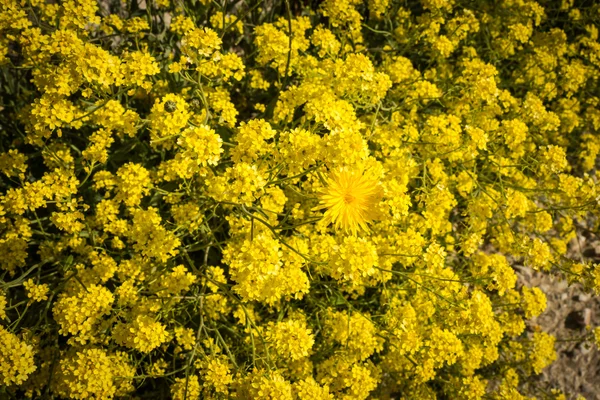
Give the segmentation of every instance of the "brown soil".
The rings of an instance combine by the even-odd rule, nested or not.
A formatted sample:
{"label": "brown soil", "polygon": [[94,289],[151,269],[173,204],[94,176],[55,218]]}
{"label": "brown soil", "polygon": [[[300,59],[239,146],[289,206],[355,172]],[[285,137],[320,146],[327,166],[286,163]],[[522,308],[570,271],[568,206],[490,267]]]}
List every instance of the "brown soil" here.
{"label": "brown soil", "polygon": [[519,282],[528,286],[538,286],[547,295],[547,309],[543,314],[531,321],[531,325],[539,325],[543,331],[553,334],[556,338],[557,359],[552,365],[546,368],[540,376],[536,378],[552,387],[560,389],[565,393],[568,399],[575,399],[578,395],[582,395],[588,400],[600,400],[600,352],[591,339],[593,327],[600,325],[600,297],[590,293],[586,293],[580,285],[569,286],[566,281],[544,274],[537,272],[525,267],[518,267]]}

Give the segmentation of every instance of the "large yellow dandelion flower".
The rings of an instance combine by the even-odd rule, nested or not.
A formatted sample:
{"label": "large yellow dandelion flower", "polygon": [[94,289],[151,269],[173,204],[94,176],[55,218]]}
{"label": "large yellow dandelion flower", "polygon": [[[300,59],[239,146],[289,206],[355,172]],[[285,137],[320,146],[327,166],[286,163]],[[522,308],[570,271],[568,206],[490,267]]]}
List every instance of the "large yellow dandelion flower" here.
{"label": "large yellow dandelion flower", "polygon": [[367,174],[355,171],[342,170],[331,174],[327,180],[327,186],[320,196],[321,204],[316,209],[327,209],[324,215],[325,223],[333,223],[336,229],[341,229],[355,234],[360,230],[367,230],[369,222],[376,218],[378,213],[377,206],[382,196],[382,190],[377,179]]}

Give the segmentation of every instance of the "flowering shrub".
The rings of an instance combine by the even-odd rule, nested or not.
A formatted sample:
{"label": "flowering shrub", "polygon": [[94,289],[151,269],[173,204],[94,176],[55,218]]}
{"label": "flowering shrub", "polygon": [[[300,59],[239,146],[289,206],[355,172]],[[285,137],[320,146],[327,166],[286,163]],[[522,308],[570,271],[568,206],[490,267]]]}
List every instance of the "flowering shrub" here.
{"label": "flowering shrub", "polygon": [[0,397],[20,398],[325,399],[493,399],[558,398],[561,394],[533,384],[532,378],[555,359],[554,338],[529,321],[547,308],[542,290],[518,285],[514,266],[523,264],[600,292],[600,266],[570,248],[574,237],[597,233],[600,214],[597,163],[600,146],[600,45],[598,37],[600,6],[591,2],[538,0],[307,1],[111,0],[2,0],[0,10]]}

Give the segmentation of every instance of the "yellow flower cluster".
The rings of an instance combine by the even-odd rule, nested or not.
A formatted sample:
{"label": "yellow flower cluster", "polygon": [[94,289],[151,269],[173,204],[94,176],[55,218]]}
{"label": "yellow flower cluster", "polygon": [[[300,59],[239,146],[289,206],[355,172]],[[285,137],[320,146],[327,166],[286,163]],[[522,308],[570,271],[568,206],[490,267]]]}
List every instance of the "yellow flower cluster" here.
{"label": "yellow flower cluster", "polygon": [[289,249],[283,250],[281,244],[267,232],[260,234],[253,238],[232,241],[223,251],[223,262],[229,266],[231,278],[236,284],[232,289],[241,295],[244,300],[257,300],[272,304],[278,301],[283,296],[293,296],[301,299],[302,294],[308,291],[309,282],[306,273],[302,270],[303,264],[303,259],[298,260],[291,257],[291,262],[284,262],[284,251],[289,253]]}
{"label": "yellow flower cluster", "polygon": [[92,340],[95,334],[96,325],[101,322],[101,317],[106,314],[110,313],[114,298],[113,294],[105,287],[96,285],[92,285],[84,289],[82,286],[77,293],[70,295],[66,293],[61,294],[60,298],[55,302],[53,310],[55,320],[60,326],[59,333],[63,335],[73,335],[74,339],[82,343]]}
{"label": "yellow flower cluster", "polygon": [[600,294],[600,266],[572,246],[579,234],[599,231],[600,53],[597,6],[592,2],[525,0],[422,0],[418,1],[360,0],[216,2],[198,1],[3,0],[0,4],[0,332],[0,398],[60,397],[74,399],[148,398],[205,399],[365,400],[370,399],[521,399],[548,396],[531,378],[555,360],[555,339],[529,322],[547,308],[543,290],[518,283],[516,265],[559,276]]}
{"label": "yellow flower cluster", "polygon": [[48,300],[48,294],[49,288],[47,284],[42,284],[38,285],[34,283],[33,279],[29,279],[28,281],[24,282],[23,286],[27,292],[27,295],[32,301],[39,302],[46,300]]}
{"label": "yellow flower cluster", "polygon": [[209,356],[204,365],[203,364],[201,375],[204,381],[203,386],[210,391],[212,388],[217,393],[228,395],[230,387],[233,382],[233,377],[231,373],[231,368],[228,361],[225,357]]}
{"label": "yellow flower cluster", "polygon": [[0,376],[2,384],[6,386],[19,385],[26,381],[29,375],[37,369],[34,360],[34,353],[33,346],[22,341],[14,334],[6,330],[4,327],[0,326]]}
{"label": "yellow flower cluster", "polygon": [[131,366],[125,353],[119,352],[111,355],[102,349],[88,348],[76,352],[70,356],[62,358],[56,372],[57,374],[56,392],[65,397],[76,399],[91,399],[112,398],[132,391],[132,379],[136,369]]}
{"label": "yellow flower cluster", "polygon": [[164,326],[149,315],[137,315],[134,321],[126,324],[121,323],[116,325],[112,334],[116,342],[124,346],[146,353],[151,351],[169,339],[169,337]]}
{"label": "yellow flower cluster", "polygon": [[306,322],[299,320],[289,320],[284,322],[271,323],[267,328],[265,334],[265,339],[272,343],[277,355],[283,359],[287,359],[295,361],[308,356],[314,344],[314,338],[311,332],[306,326]]}

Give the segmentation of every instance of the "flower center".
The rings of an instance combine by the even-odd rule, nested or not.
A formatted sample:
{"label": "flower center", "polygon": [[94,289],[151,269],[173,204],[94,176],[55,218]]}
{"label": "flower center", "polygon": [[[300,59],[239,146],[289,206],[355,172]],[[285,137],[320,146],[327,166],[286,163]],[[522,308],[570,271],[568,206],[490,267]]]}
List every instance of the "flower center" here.
{"label": "flower center", "polygon": [[348,204],[349,204],[355,201],[355,196],[349,193],[346,193],[343,198],[345,203]]}

